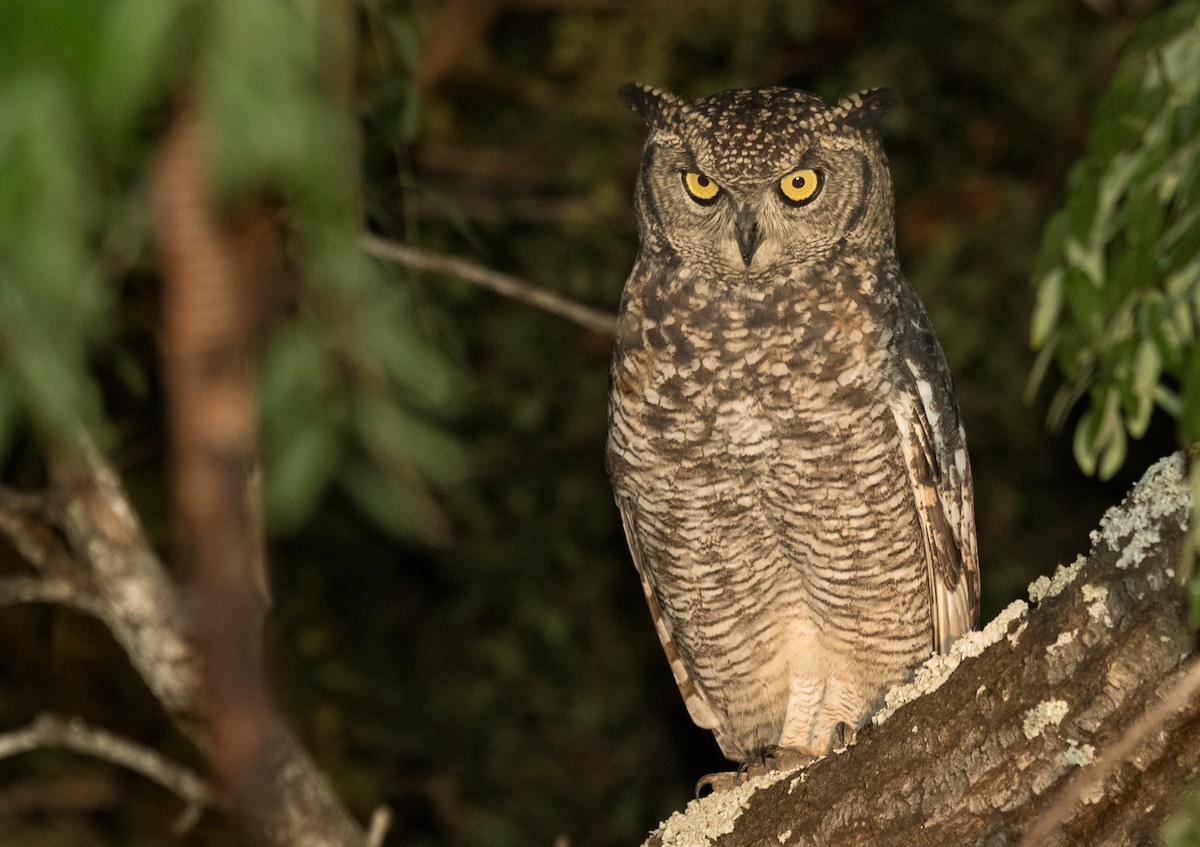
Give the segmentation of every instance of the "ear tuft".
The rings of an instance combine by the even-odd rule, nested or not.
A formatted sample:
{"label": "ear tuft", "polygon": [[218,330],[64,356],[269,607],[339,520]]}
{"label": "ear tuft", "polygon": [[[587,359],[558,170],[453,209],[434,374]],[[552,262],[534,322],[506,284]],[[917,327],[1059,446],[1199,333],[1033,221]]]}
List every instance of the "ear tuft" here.
{"label": "ear tuft", "polygon": [[898,99],[889,88],[876,88],[845,96],[838,103],[834,111],[837,118],[845,125],[867,131],[878,130],[881,122],[888,112],[898,104]]}
{"label": "ear tuft", "polygon": [[618,90],[618,95],[625,105],[642,117],[646,124],[652,128],[664,128],[677,120],[685,108],[685,104],[675,96],[667,92],[637,83],[627,83]]}

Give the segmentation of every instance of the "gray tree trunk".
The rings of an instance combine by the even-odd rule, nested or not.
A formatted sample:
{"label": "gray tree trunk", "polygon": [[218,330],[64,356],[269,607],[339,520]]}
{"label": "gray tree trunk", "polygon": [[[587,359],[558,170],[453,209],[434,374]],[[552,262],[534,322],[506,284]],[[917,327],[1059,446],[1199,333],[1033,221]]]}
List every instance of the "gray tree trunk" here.
{"label": "gray tree trunk", "polygon": [[1179,796],[1200,777],[1200,710],[1195,701],[1200,678],[1180,577],[1191,499],[1184,459],[1179,453],[1153,466],[1120,506],[1109,510],[1093,537],[1091,553],[1030,586],[1030,602],[1016,601],[981,632],[969,634],[946,656],[935,657],[919,670],[913,683],[888,694],[888,705],[847,749],[794,772],[768,774],[693,802],[652,834],[646,844],[685,847],[708,845],[899,845],[929,847],[1159,844],[1162,825]]}

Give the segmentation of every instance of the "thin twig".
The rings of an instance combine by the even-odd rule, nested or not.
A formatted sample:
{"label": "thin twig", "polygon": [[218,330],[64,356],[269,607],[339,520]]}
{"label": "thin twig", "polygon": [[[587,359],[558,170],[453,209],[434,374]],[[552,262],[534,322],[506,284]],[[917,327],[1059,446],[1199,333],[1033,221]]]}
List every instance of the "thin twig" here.
{"label": "thin twig", "polygon": [[360,244],[367,253],[412,269],[451,275],[511,298],[537,307],[599,333],[610,335],[616,330],[616,318],[612,313],[582,304],[558,294],[538,287],[516,277],[494,271],[458,258],[428,252],[369,234],[360,236]]}
{"label": "thin twig", "polygon": [[96,617],[102,617],[106,607],[98,598],[65,579],[30,577],[7,577],[0,580],[0,608],[13,605],[32,603],[48,603],[66,606]]}
{"label": "thin twig", "polygon": [[1068,819],[1075,805],[1104,781],[1115,768],[1130,757],[1150,734],[1157,731],[1178,711],[1186,707],[1200,691],[1200,659],[1194,660],[1186,672],[1156,706],[1145,714],[1115,742],[1106,748],[1085,768],[1074,775],[1049,810],[1037,819],[1035,823],[1026,833],[1018,847],[1038,847],[1046,842],[1049,836]]}
{"label": "thin twig", "polygon": [[184,799],[189,804],[182,821],[194,821],[200,809],[214,805],[216,796],[207,783],[192,770],[168,759],[152,749],[98,727],[91,726],[76,718],[66,719],[50,714],[37,716],[27,727],[0,734],[0,759],[47,747],[59,747],[125,767],[140,774]]}
{"label": "thin twig", "polygon": [[368,828],[366,842],[367,847],[382,847],[384,840],[393,820],[393,815],[389,806],[381,805],[374,810]]}
{"label": "thin twig", "polygon": [[0,486],[0,532],[30,565],[42,572],[60,575],[74,570],[69,556],[51,525],[46,496],[39,492],[28,492]]}

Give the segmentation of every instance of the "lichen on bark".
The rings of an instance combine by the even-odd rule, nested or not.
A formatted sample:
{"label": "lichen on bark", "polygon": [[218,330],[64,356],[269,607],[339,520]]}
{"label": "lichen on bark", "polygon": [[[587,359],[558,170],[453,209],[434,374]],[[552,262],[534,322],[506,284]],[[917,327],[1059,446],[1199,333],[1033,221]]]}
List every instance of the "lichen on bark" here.
{"label": "lichen on bark", "polygon": [[[694,802],[649,837],[648,845],[824,845],[902,844],[919,847],[1015,845],[1041,821],[1045,845],[1159,844],[1162,823],[1180,792],[1200,778],[1200,709],[1194,702],[1165,714],[1155,732],[1137,735],[1147,715],[1188,676],[1195,640],[1185,621],[1185,596],[1177,578],[1192,504],[1184,459],[1179,453],[1152,466],[1122,504],[1109,510],[1092,536],[1092,551],[1030,586],[1029,603],[1017,600],[978,633],[967,635],[945,656],[936,656],[915,671],[912,680],[888,694],[885,708],[848,749],[792,773],[771,775],[741,789],[734,803],[713,797]],[[1135,738],[1131,753],[1111,767],[1104,754]]]}

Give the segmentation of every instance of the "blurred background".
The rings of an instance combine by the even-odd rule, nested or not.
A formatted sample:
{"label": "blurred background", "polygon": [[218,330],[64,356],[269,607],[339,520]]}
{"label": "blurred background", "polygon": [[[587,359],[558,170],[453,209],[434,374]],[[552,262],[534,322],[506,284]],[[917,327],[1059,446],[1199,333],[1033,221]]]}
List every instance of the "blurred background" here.
{"label": "blurred background", "polygon": [[[1085,150],[1089,123],[1135,25],[1166,4],[1155,0],[1010,0],[656,2],[652,0],[351,0],[282,4],[98,2],[11,1],[0,12],[0,110],[0,162],[0,258],[31,256],[0,295],[0,437],[8,485],[37,485],[41,435],[78,414],[101,436],[157,544],[169,548],[162,390],[157,352],[159,275],[147,197],[147,164],[172,104],[190,89],[210,108],[216,182],[230,206],[265,193],[289,211],[285,226],[297,232],[265,331],[261,394],[274,599],[267,649],[280,708],[361,821],[380,803],[395,811],[390,845],[630,845],[687,800],[699,775],[726,767],[710,734],[691,726],[655,637],[602,467],[609,337],[447,276],[417,273],[362,257],[351,238],[329,247],[317,235],[360,229],[508,273],[591,306],[613,311],[637,247],[631,196],[645,128],[614,96],[631,79],[692,98],[733,87],[787,84],[828,98],[876,85],[895,88],[903,104],[885,124],[895,184],[900,264],[929,310],[953,371],[974,468],[985,622],[1037,577],[1088,548],[1088,531],[1152,461],[1176,447],[1173,425],[1154,421],[1119,472],[1103,485],[1077,470],[1069,434],[1047,431],[1048,388],[1027,402],[1034,267],[1047,219],[1065,202],[1067,169]],[[0,608],[0,732],[47,710],[86,718],[192,764],[198,762],[101,625],[60,608]],[[170,831],[183,803],[135,775],[66,753],[42,751],[0,761],[0,843],[25,845],[234,844],[238,836],[214,813],[181,837]],[[19,573],[20,557],[4,548],[0,568]]]}

